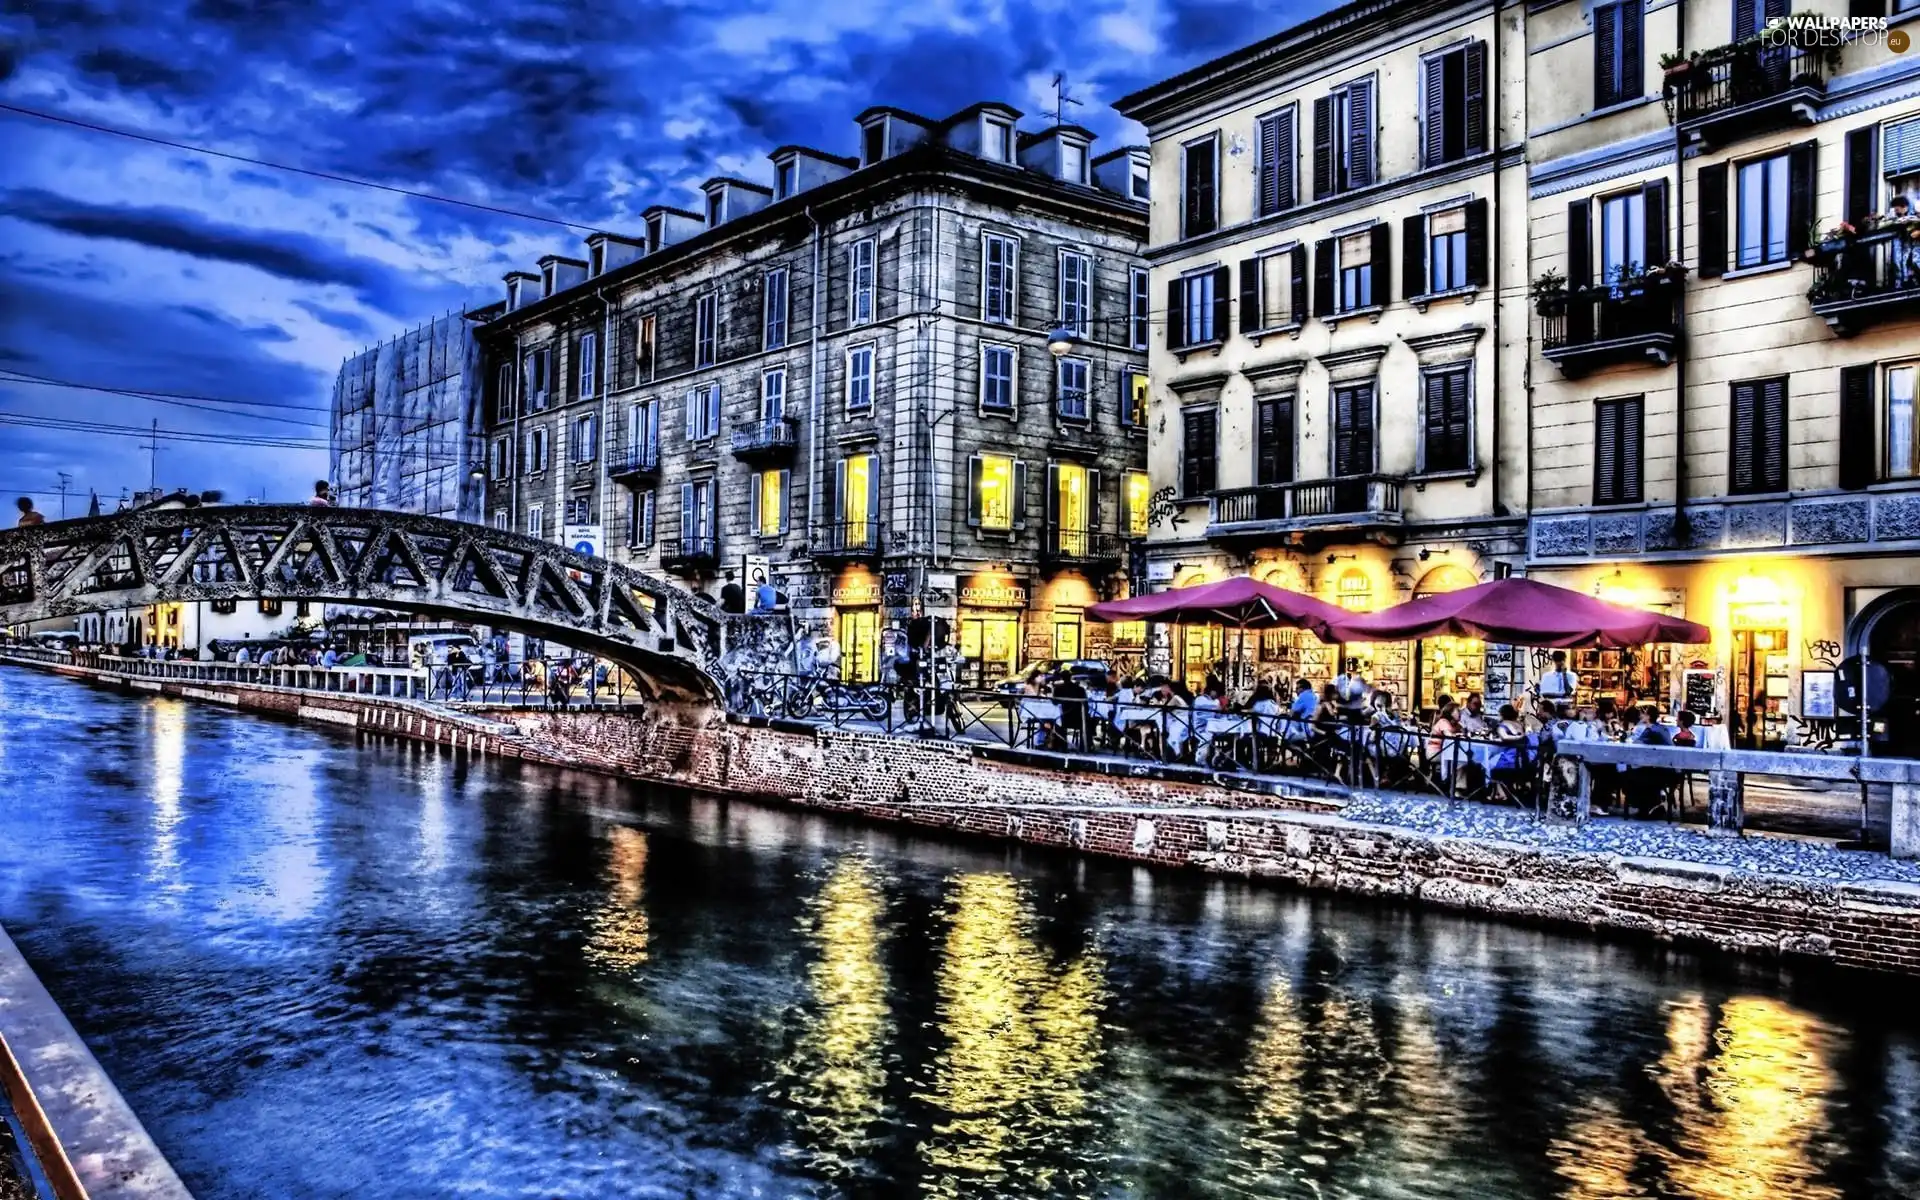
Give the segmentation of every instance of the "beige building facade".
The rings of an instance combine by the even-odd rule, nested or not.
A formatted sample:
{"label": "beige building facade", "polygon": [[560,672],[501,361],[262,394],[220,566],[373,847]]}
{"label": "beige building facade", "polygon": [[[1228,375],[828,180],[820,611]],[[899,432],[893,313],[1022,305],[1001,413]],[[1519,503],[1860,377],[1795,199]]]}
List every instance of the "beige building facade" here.
{"label": "beige building facade", "polygon": [[[1250,574],[1361,611],[1495,578],[1524,562],[1526,514],[1527,229],[1525,9],[1520,5],[1396,0],[1335,11],[1126,98],[1117,107],[1149,128],[1154,196],[1149,254],[1156,314],[1150,355],[1148,585],[1158,587]],[[1485,647],[1439,641],[1417,647],[1352,647],[1377,683],[1417,706],[1481,685]],[[1302,635],[1265,634],[1253,656],[1262,675],[1325,680],[1336,670],[1331,650]],[[1165,668],[1195,678],[1229,649],[1220,635],[1193,629],[1155,647]]]}
{"label": "beige building facade", "polygon": [[[1679,653],[1652,648],[1593,663],[1589,682],[1719,717],[1739,745],[1777,746],[1830,715],[1834,666],[1863,649],[1887,666],[1893,696],[1881,718],[1883,748],[1916,751],[1915,695],[1920,693],[1920,464],[1913,405],[1920,360],[1920,228],[1901,225],[1892,198],[1920,191],[1920,52],[1891,48],[1920,25],[1920,8],[1840,28],[1766,28],[1783,5],[1627,3],[1535,5],[1527,31],[1527,135],[1532,271],[1529,576],[1633,604],[1662,607],[1709,625],[1714,642]],[[1846,21],[1848,5],[1813,2],[1796,11]]]}

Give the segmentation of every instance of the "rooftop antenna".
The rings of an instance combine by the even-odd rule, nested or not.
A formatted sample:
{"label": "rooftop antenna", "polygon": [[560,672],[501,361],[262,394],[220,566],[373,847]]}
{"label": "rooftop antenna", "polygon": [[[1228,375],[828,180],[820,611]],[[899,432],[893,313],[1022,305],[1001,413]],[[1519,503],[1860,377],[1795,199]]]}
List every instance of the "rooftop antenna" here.
{"label": "rooftop antenna", "polygon": [[1053,78],[1053,86],[1056,93],[1055,118],[1054,124],[1056,128],[1065,124],[1065,107],[1081,105],[1081,101],[1070,94],[1066,75],[1062,72],[1057,72]]}

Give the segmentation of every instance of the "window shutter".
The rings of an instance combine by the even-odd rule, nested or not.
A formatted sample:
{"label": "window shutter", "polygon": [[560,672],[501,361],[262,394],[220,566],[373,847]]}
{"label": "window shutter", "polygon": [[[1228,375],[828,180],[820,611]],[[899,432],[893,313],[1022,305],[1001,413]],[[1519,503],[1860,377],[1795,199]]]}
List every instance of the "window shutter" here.
{"label": "window shutter", "polygon": [[847,478],[847,459],[841,458],[836,462],[832,512],[833,520],[830,524],[844,525],[848,520],[846,510]]}
{"label": "window shutter", "polygon": [[881,507],[882,468],[881,459],[877,454],[870,455],[867,494],[867,506],[865,516],[870,528],[869,537],[874,539],[870,544],[877,546],[879,537],[877,525]]}
{"label": "window shutter", "polygon": [[1333,98],[1329,96],[1316,99],[1314,106],[1314,194],[1316,199],[1323,199],[1334,193],[1335,187],[1333,120]]}
{"label": "window shutter", "polygon": [[1214,288],[1212,300],[1213,309],[1210,330],[1211,340],[1224,341],[1230,329],[1230,303],[1232,291],[1232,280],[1230,267],[1220,266],[1213,271]]}
{"label": "window shutter", "polygon": [[1596,407],[1595,504],[1602,505],[1623,503],[1619,470],[1621,459],[1621,417],[1626,404],[1619,401],[1602,401]]}
{"label": "window shutter", "polygon": [[1447,54],[1436,54],[1423,61],[1423,91],[1421,116],[1422,152],[1422,165],[1430,167],[1443,162],[1445,150],[1446,115],[1444,101],[1444,68]]}
{"label": "window shutter", "polygon": [[1699,248],[1696,273],[1701,279],[1722,276],[1726,269],[1728,234],[1728,166],[1723,163],[1700,168],[1697,177],[1698,232]]}
{"label": "window shutter", "polygon": [[1664,179],[1647,182],[1642,189],[1645,267],[1663,266],[1668,260],[1668,224],[1667,183]]}
{"label": "window shutter", "polygon": [[1348,89],[1348,141],[1347,186],[1354,189],[1369,186],[1374,182],[1374,150],[1375,124],[1372,80],[1354,82]]}
{"label": "window shutter", "polygon": [[1334,240],[1329,238],[1317,241],[1314,250],[1314,293],[1312,298],[1314,315],[1323,317],[1332,314],[1335,308],[1334,265]]}
{"label": "window shutter", "polygon": [[1465,52],[1465,145],[1468,154],[1485,153],[1490,143],[1490,136],[1486,98],[1486,58],[1487,46],[1484,41],[1477,41],[1468,45]]}
{"label": "window shutter", "polygon": [[1025,461],[1015,460],[1013,472],[1013,494],[1011,498],[1012,523],[1015,528],[1024,528],[1026,523],[1026,508],[1028,468]]}
{"label": "window shutter", "polygon": [[1214,228],[1213,176],[1214,170],[1212,142],[1203,142],[1187,146],[1184,151],[1185,179],[1184,236],[1192,237],[1209,232]]}
{"label": "window shutter", "polygon": [[1787,488],[1788,476],[1787,382],[1784,376],[1764,381],[1760,389],[1760,429],[1759,448],[1762,454],[1763,469],[1760,474],[1760,484],[1768,491],[1782,491]]}
{"label": "window shutter", "polygon": [[1887,5],[1886,0],[1849,0],[1849,16],[1854,17],[1884,18],[1887,14]]}
{"label": "window shutter", "polygon": [[1764,0],[1764,11],[1763,18],[1764,22],[1770,22],[1777,18],[1785,18],[1789,12],[1788,0]]}
{"label": "window shutter", "polygon": [[1334,420],[1335,450],[1333,468],[1333,474],[1337,477],[1344,477],[1354,473],[1355,456],[1351,447],[1356,430],[1355,411],[1355,388],[1336,388],[1334,394],[1335,411]]}
{"label": "window shutter", "polygon": [[1612,3],[1593,8],[1594,50],[1595,55],[1594,70],[1595,89],[1594,106],[1598,108],[1610,106],[1620,98],[1615,67],[1616,51],[1619,36],[1618,21],[1621,9]]}
{"label": "window shutter", "polygon": [[777,528],[780,534],[784,535],[789,531],[791,504],[791,482],[792,474],[790,469],[782,469],[779,473],[778,499]]}
{"label": "window shutter", "polygon": [[1289,252],[1290,296],[1289,318],[1292,323],[1303,324],[1307,317],[1309,305],[1308,285],[1309,269],[1308,252],[1304,245],[1297,245]]}
{"label": "window shutter", "polygon": [[1757,15],[1756,0],[1733,0],[1732,40],[1738,42],[1750,37],[1757,31]]}
{"label": "window shutter", "polygon": [[1586,199],[1569,202],[1567,222],[1568,265],[1567,278],[1569,289],[1575,290],[1589,286],[1591,282],[1592,264],[1590,226],[1590,203]]}
{"label": "window shutter", "polygon": [[1295,173],[1297,156],[1294,107],[1289,107],[1267,118],[1262,124],[1262,170],[1261,198],[1263,215],[1271,215],[1294,207],[1296,200]]}
{"label": "window shutter", "polygon": [[977,528],[983,522],[983,460],[979,454],[970,455],[968,462],[969,476],[968,524]]}
{"label": "window shutter", "polygon": [[1044,509],[1047,537],[1057,538],[1060,528],[1059,495],[1059,467],[1057,463],[1049,462],[1046,469]]}
{"label": "window shutter", "polygon": [[1788,161],[1789,190],[1787,212],[1787,253],[1791,257],[1800,255],[1808,246],[1808,231],[1815,218],[1815,197],[1817,154],[1817,142],[1810,140],[1795,145],[1789,150]]}
{"label": "window shutter", "polygon": [[1375,303],[1384,306],[1390,301],[1392,289],[1391,226],[1384,221],[1374,225],[1370,231],[1370,268],[1372,275],[1372,292]]}
{"label": "window shutter", "polygon": [[762,495],[764,481],[761,473],[750,474],[749,517],[748,526],[753,535],[757,536],[761,533]]}
{"label": "window shutter", "polygon": [[1423,396],[1424,455],[1423,469],[1427,471],[1441,470],[1447,462],[1447,387],[1448,375],[1443,373],[1430,373],[1422,376]]}
{"label": "window shutter", "polygon": [[1622,490],[1620,502],[1639,502],[1643,497],[1642,471],[1643,465],[1642,431],[1644,406],[1643,400],[1636,398],[1620,402],[1618,478]]}
{"label": "window shutter", "polygon": [[697,437],[697,432],[701,400],[698,389],[688,389],[685,398],[685,435],[690,442]]}
{"label": "window shutter", "polygon": [[695,486],[691,483],[682,483],[681,488],[681,547],[686,549],[699,532],[698,514],[695,508]]}
{"label": "window shutter", "polygon": [[1622,101],[1642,95],[1644,84],[1643,40],[1642,33],[1644,6],[1643,0],[1624,0],[1615,7],[1619,13],[1620,73],[1615,99]]}
{"label": "window shutter", "polygon": [[1469,392],[1471,373],[1465,369],[1451,373],[1447,378],[1447,437],[1451,452],[1449,460],[1454,469],[1465,470],[1472,465],[1472,449],[1471,406]]}
{"label": "window shutter", "polygon": [[1283,437],[1288,432],[1282,429],[1286,418],[1281,409],[1290,402],[1284,396],[1261,400],[1258,407],[1256,447],[1255,482],[1260,485],[1269,485],[1289,481],[1283,470]]}
{"label": "window shutter", "polygon": [[1735,383],[1732,388],[1730,491],[1735,494],[1757,490],[1757,431],[1758,387],[1751,383]]}
{"label": "window shutter", "polygon": [[1177,278],[1168,280],[1165,317],[1166,343],[1169,350],[1179,350],[1185,346],[1185,325],[1184,280]]}
{"label": "window shutter", "polygon": [[1098,531],[1101,526],[1103,513],[1102,496],[1102,473],[1097,470],[1088,470],[1087,475],[1087,530]]}
{"label": "window shutter", "polygon": [[656,493],[650,491],[645,494],[643,517],[646,543],[650,545],[656,541],[657,498]]}
{"label": "window shutter", "polygon": [[1255,257],[1241,260],[1239,267],[1240,276],[1239,297],[1239,328],[1242,333],[1253,333],[1261,328],[1262,322],[1260,285],[1261,261]]}
{"label": "window shutter", "polygon": [[1490,279],[1489,214],[1489,202],[1483,197],[1468,202],[1465,209],[1467,268],[1469,285],[1482,288],[1487,287]]}
{"label": "window shutter", "polygon": [[1877,209],[1878,180],[1875,175],[1875,160],[1880,127],[1876,124],[1849,131],[1846,135],[1843,219],[1858,228],[1863,219]]}
{"label": "window shutter", "polygon": [[1403,218],[1402,247],[1403,296],[1408,300],[1423,294],[1428,290],[1426,217],[1422,213]]}
{"label": "window shutter", "polygon": [[1845,367],[1841,370],[1838,486],[1844,489],[1860,489],[1876,481],[1880,459],[1876,444],[1875,378],[1878,368],[1874,363]]}

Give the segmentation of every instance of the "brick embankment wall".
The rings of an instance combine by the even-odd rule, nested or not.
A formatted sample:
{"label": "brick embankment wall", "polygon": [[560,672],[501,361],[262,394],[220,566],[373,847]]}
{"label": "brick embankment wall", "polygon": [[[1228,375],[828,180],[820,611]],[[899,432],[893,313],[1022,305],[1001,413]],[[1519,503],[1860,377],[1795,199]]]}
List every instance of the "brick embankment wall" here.
{"label": "brick embankment wall", "polygon": [[[1887,881],[1853,882],[1746,872],[1726,866],[1451,837],[1344,819],[1339,796],[1255,790],[1198,772],[1126,767],[1067,771],[1021,754],[970,744],[725,719],[703,710],[661,708],[639,716],[581,712],[454,716],[407,701],[115,678],[106,681],[451,745],[457,748],[800,806],[870,820],[1068,849],[1156,864],[1285,881],[1304,887],[1588,929],[1603,929],[1742,952],[1813,958],[1850,966],[1920,975],[1920,885]],[[60,667],[61,673],[98,678],[98,672]]]}

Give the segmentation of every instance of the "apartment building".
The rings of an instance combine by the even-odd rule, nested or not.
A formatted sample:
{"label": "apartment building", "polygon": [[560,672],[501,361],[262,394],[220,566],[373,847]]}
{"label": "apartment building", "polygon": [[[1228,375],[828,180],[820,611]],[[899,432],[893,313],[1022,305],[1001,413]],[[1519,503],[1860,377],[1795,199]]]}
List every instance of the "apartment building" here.
{"label": "apartment building", "polygon": [[1788,736],[1791,716],[1832,717],[1835,664],[1863,650],[1892,670],[1883,744],[1920,750],[1914,697],[1920,694],[1920,449],[1913,412],[1920,366],[1920,283],[1913,226],[1887,219],[1896,196],[1920,193],[1920,51],[1896,52],[1873,20],[1822,29],[1807,19],[1884,18],[1894,33],[1919,32],[1920,5],[1806,3],[1788,23],[1782,2],[1532,3],[1527,26],[1527,140],[1533,306],[1529,575],[1640,606],[1665,608],[1711,626],[1715,641],[1679,656],[1655,649],[1596,664],[1598,681],[1723,716],[1739,745],[1776,746]]}
{"label": "apartment building", "polygon": [[[1150,245],[1155,334],[1147,410],[1151,504],[1146,575],[1153,585],[1184,585],[1246,572],[1361,612],[1483,581],[1524,561],[1527,498],[1526,343],[1525,8],[1456,0],[1375,0],[1348,5],[1127,97],[1117,107],[1149,128],[1154,196]],[[1419,647],[1350,647],[1379,685],[1419,705],[1482,687],[1485,647],[1439,639]],[[1284,632],[1258,639],[1262,674],[1325,680],[1335,671],[1331,649]],[[1191,630],[1156,649],[1156,665],[1195,678],[1226,651],[1222,631]]]}
{"label": "apartment building", "polygon": [[482,521],[481,501],[484,488],[478,469],[482,452],[478,351],[469,324],[456,314],[448,314],[346,359],[337,375],[330,406],[330,478],[336,503],[346,507],[382,508],[469,521]]}
{"label": "apartment building", "polygon": [[1145,392],[1147,161],[1140,147],[1095,156],[1092,134],[1070,124],[1023,131],[1018,109],[984,102],[940,120],[881,106],[857,117],[857,158],[799,145],[772,151],[768,184],[720,176],[704,183],[698,209],[653,206],[634,235],[593,234],[582,257],[555,255],[507,276],[505,300],[473,313],[487,380],[487,516],[497,526],[579,543],[717,595],[766,569],[808,631],[837,636],[851,677],[874,678],[887,634],[921,615],[948,619],[977,682],[993,682],[1037,659],[1114,653],[1113,630],[1082,620],[1087,604],[1126,593],[1127,536],[1145,523],[1145,436],[1134,403]]}

